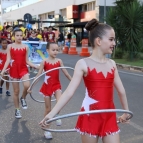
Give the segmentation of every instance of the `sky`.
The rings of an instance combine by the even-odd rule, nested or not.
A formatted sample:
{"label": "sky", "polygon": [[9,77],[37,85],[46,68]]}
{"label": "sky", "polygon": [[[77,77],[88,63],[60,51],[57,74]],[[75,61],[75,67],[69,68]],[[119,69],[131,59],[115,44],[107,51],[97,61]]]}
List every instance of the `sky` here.
{"label": "sky", "polygon": [[[22,2],[18,4],[18,3],[14,5],[7,8],[6,8],[5,12],[8,12],[22,7],[35,3],[39,1],[42,1],[40,0],[26,0]],[[0,10],[1,12],[1,8]],[[6,3],[6,2],[5,1],[5,3]],[[8,1],[8,3],[9,3],[9,2]],[[5,4],[4,3],[4,5],[5,5]]]}

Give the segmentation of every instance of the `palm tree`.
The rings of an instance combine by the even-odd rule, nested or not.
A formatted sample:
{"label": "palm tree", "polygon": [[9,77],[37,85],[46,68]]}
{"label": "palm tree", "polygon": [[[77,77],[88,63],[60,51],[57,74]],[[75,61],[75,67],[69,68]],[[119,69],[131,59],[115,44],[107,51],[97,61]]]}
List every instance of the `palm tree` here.
{"label": "palm tree", "polygon": [[[131,59],[140,51],[140,47],[139,47],[141,44],[143,36],[143,7],[139,1],[137,0],[118,0],[114,3],[116,3],[116,5],[114,9],[109,11],[109,15],[107,17],[107,23],[111,24],[114,28],[117,35],[117,37],[121,44],[122,49],[126,52],[128,52],[130,53],[130,57]],[[113,19],[115,19],[114,21],[113,23]]]}

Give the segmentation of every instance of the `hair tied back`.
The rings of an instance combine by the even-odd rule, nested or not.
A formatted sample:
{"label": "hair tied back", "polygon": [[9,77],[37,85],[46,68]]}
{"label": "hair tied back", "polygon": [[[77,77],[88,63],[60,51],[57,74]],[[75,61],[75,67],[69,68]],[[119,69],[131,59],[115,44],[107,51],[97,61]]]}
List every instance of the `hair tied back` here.
{"label": "hair tied back", "polygon": [[94,19],[92,19],[92,20],[88,22],[85,26],[85,28],[87,31],[91,31],[93,29],[98,25],[99,25],[99,24],[98,20]]}

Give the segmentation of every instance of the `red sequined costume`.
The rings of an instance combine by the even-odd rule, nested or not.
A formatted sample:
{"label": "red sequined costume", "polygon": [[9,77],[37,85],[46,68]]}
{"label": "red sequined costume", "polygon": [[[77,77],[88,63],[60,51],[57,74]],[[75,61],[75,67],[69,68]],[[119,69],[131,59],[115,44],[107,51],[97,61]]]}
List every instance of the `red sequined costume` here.
{"label": "red sequined costume", "polygon": [[[0,70],[1,72],[5,64],[7,57],[7,53],[3,52],[2,51],[1,49],[0,52]],[[8,67],[7,70],[9,67],[8,65]]]}
{"label": "red sequined costume", "polygon": [[10,77],[13,79],[20,79],[27,74],[28,74],[28,70],[26,62],[26,57],[27,51],[26,47],[24,48],[12,48],[11,46],[10,51],[11,58],[10,65]]}
{"label": "red sequined costume", "polygon": [[[83,77],[86,89],[86,95],[84,99],[82,104],[81,111],[101,110],[102,109],[115,109],[115,107],[113,101],[113,94],[114,80],[114,76],[115,68],[112,60],[109,60],[105,63],[100,63],[95,61],[90,58],[85,58],[87,59],[84,59],[88,68],[88,73],[86,77]],[[118,133],[119,129],[117,125],[116,117],[116,113],[102,113],[98,114],[91,114],[83,115],[79,116],[75,129],[82,134],[88,134],[94,137],[98,136],[103,137],[110,134]]]}
{"label": "red sequined costume", "polygon": [[[61,90],[61,86],[59,78],[59,70],[54,70],[54,71],[47,73],[45,76],[44,82],[40,90],[40,93],[47,97],[48,96],[52,96],[54,92],[55,93],[57,90]],[[60,62],[58,61],[55,63],[54,64],[50,63],[49,63],[45,61],[44,64],[44,71],[47,71],[54,68],[60,67]]]}

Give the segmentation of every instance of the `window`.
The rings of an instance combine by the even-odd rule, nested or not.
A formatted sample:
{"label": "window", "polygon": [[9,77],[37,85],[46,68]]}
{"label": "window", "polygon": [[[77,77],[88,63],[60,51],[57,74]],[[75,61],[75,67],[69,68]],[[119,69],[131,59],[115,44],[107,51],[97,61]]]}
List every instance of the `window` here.
{"label": "window", "polygon": [[87,4],[83,4],[85,5],[82,5],[82,12],[86,12],[87,10]]}

